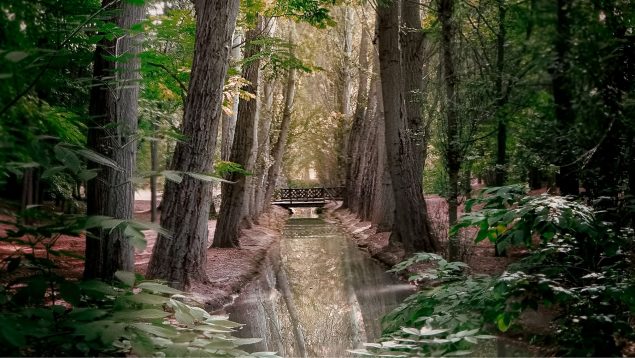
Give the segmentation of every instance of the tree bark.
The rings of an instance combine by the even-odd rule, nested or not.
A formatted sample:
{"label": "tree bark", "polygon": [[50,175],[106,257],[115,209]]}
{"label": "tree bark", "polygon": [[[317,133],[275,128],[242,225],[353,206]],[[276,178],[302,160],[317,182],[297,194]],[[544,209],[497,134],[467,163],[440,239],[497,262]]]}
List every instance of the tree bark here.
{"label": "tree bark", "polygon": [[[88,147],[93,150],[111,159],[118,165],[119,169],[101,166],[96,178],[87,183],[87,215],[103,215],[125,220],[132,219],[134,208],[134,189],[132,179],[133,173],[136,168],[136,135],[138,121],[139,75],[140,62],[137,56],[141,49],[141,35],[126,34],[125,36],[111,41],[105,39],[100,41],[95,52],[93,74],[93,84],[90,94],[89,115],[92,121],[88,130]],[[111,280],[117,270],[134,271],[134,250],[122,227],[114,230],[98,230],[92,233],[98,238],[88,237],[86,244],[84,277]],[[145,7],[124,2],[113,5],[113,0],[104,0],[101,6],[119,10],[119,16],[110,20],[123,29],[130,29],[132,25],[139,23],[145,16]],[[109,60],[107,56],[118,56],[123,54],[132,54],[131,58],[124,62],[116,62]]]}
{"label": "tree bark", "polygon": [[340,23],[342,24],[342,47],[343,57],[341,62],[340,75],[341,84],[339,94],[339,111],[341,114],[340,120],[337,125],[335,136],[336,152],[336,182],[340,185],[345,182],[347,173],[346,172],[348,145],[348,141],[349,123],[351,115],[351,99],[353,83],[352,74],[352,41],[353,19],[352,10],[350,6],[341,6],[342,15],[342,19]]}
{"label": "tree bark", "polygon": [[[153,174],[150,178],[151,200],[150,199],[151,213],[151,222],[156,222],[158,218],[157,205],[157,177],[156,173],[158,172],[158,144],[156,140],[152,140],[150,143],[151,149],[151,170]],[[152,131],[157,131],[157,126],[153,122],[152,127]]]}
{"label": "tree bark", "polygon": [[415,1],[403,1],[402,6],[401,19],[403,26],[401,39],[402,51],[402,63],[404,79],[404,91],[407,116],[407,123],[410,139],[412,156],[416,166],[415,171],[421,181],[422,180],[427,142],[424,118],[422,114],[423,76],[424,53],[426,37],[421,26],[421,5]]}
{"label": "tree bark", "polygon": [[506,30],[505,24],[506,12],[506,8],[504,4],[504,0],[497,0],[498,4],[498,32],[496,35],[496,52],[497,56],[496,63],[495,91],[496,99],[496,109],[498,110],[497,119],[497,154],[495,170],[495,185],[500,186],[504,185],[506,180],[507,172],[506,168],[507,162],[506,148],[507,144],[507,124],[504,115],[500,112],[507,101],[507,97],[503,92],[503,80],[505,65],[505,52]]}
{"label": "tree bark", "polygon": [[[288,74],[285,92],[285,103],[284,107],[280,133],[278,139],[275,144],[273,150],[273,165],[269,168],[267,178],[267,188],[265,196],[265,203],[270,203],[272,198],[282,165],[284,151],[287,143],[289,132],[292,112],[296,87],[296,70],[292,68],[288,70]],[[290,21],[290,27],[289,40],[292,46],[294,46],[295,40],[295,24]]]}
{"label": "tree bark", "polygon": [[[386,148],[385,127],[384,112],[381,83],[378,73],[373,80],[372,90],[370,95],[371,103],[375,104],[375,114],[377,126],[376,137],[376,145],[375,150],[377,154],[377,159],[375,171],[374,193],[372,198],[373,204],[371,221],[377,228],[377,232],[387,232],[391,231],[394,225],[395,206],[394,193],[392,185],[392,180],[388,168],[387,161],[388,161]],[[377,65],[374,67],[378,69],[378,59],[376,58]]]}
{"label": "tree bark", "polygon": [[[186,105],[184,110],[183,133],[188,140],[177,143],[172,162],[172,170],[196,173],[211,173],[213,169],[213,154],[215,150],[219,121],[222,109],[224,79],[227,73],[229,52],[239,7],[239,0],[198,0],[195,4],[197,25],[194,57]],[[183,289],[189,287],[193,281],[208,281],[204,269],[208,244],[208,219],[211,197],[211,184],[185,175],[180,184],[166,183],[162,207],[163,209],[161,221],[163,227],[172,233],[173,237],[158,236],[148,268],[148,277],[167,280],[171,286]]]}
{"label": "tree bark", "polygon": [[362,30],[360,42],[358,76],[359,80],[358,85],[358,91],[355,111],[353,116],[353,120],[349,134],[346,165],[346,189],[343,202],[343,207],[345,208],[356,205],[356,201],[360,199],[354,195],[358,183],[355,180],[359,171],[360,161],[360,142],[364,139],[360,132],[365,120],[367,120],[368,95],[369,87],[368,82],[369,74],[368,67],[369,63],[368,58],[368,50],[370,39],[367,31]]}
{"label": "tree bark", "polygon": [[[252,172],[255,160],[253,148],[257,140],[255,131],[257,130],[258,96],[260,61],[254,60],[243,67],[242,75],[249,83],[244,89],[251,93],[256,94],[256,98],[248,101],[244,100],[240,101],[233,144],[229,160],[242,165],[247,171]],[[251,193],[247,176],[233,172],[229,179],[236,183],[232,184],[223,183],[224,189],[221,204],[220,214],[216,226],[213,247],[239,247],[240,226],[241,222],[247,215]],[[245,57],[250,58],[257,54],[262,46],[253,44],[262,31],[263,22],[259,19],[257,28],[248,31],[246,35]]]}
{"label": "tree bark", "polygon": [[[455,67],[454,43],[455,29],[453,21],[454,11],[454,0],[440,0],[438,11],[441,24],[441,41],[443,80],[445,87],[445,99],[446,155],[446,166],[448,174],[449,183],[447,203],[448,203],[448,214],[450,227],[456,224],[458,215],[459,178],[459,174],[461,166],[461,159],[459,130],[458,98],[456,95],[456,88],[458,84],[458,78]],[[449,238],[449,258],[451,262],[459,259],[459,244],[458,237],[454,236]]]}
{"label": "tree bark", "polygon": [[411,150],[411,145],[407,131],[407,115],[404,100],[399,33],[400,22],[399,17],[400,1],[395,1],[389,5],[379,6],[377,11],[379,47],[379,54],[385,125],[385,137],[389,169],[392,180],[395,202],[399,203],[395,208],[395,224],[390,238],[392,244],[401,243],[407,253],[419,250],[430,251],[437,251],[438,243],[431,234],[428,226],[420,177],[415,173],[416,167]]}
{"label": "tree bark", "polygon": [[257,218],[269,204],[265,199],[268,180],[267,174],[269,169],[271,160],[270,155],[270,150],[269,137],[273,115],[273,101],[275,89],[275,82],[271,81],[266,81],[263,87],[263,96],[264,112],[261,112],[261,119],[259,124],[258,143],[258,152],[255,189],[255,202],[257,206],[253,219]]}
{"label": "tree bark", "polygon": [[[237,94],[233,96],[232,113],[230,114],[222,113],[221,156],[221,160],[225,161],[229,161],[237,123],[238,110],[240,101],[240,96]],[[243,38],[240,33],[235,33],[233,37],[232,46],[230,53],[230,60],[235,66],[236,71],[240,71],[240,66],[235,65],[243,59],[241,50],[242,46]]]}
{"label": "tree bark", "polygon": [[551,71],[553,93],[555,108],[555,114],[558,124],[556,130],[558,137],[559,146],[562,150],[562,155],[560,159],[560,172],[557,180],[561,195],[579,195],[579,184],[575,154],[572,149],[574,148],[570,140],[570,133],[575,121],[575,112],[573,108],[573,102],[572,85],[570,75],[571,27],[569,16],[569,11],[572,5],[572,0],[557,0],[556,29],[555,51],[556,55]]}

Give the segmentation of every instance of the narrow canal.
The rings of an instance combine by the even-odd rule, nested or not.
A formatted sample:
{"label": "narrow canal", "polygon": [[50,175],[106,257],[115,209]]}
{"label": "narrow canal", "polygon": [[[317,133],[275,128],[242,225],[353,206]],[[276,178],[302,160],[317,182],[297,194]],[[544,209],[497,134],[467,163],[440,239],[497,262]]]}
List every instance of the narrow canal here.
{"label": "narrow canal", "polygon": [[227,309],[231,320],[247,324],[239,333],[244,337],[262,337],[262,341],[247,348],[251,351],[273,351],[284,357],[335,357],[350,356],[347,350],[361,347],[363,342],[372,342],[381,336],[380,318],[413,292],[410,286],[399,281],[393,276],[386,273],[386,269],[359,249],[346,238],[346,234],[336,225],[325,221],[310,211],[296,213],[287,223],[280,244],[267,259],[266,266],[259,279],[250,284],[232,306]]}

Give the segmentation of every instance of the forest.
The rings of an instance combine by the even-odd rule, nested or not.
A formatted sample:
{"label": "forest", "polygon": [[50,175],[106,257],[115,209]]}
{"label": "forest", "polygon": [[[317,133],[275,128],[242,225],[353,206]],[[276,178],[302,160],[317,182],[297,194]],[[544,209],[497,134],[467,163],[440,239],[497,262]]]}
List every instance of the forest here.
{"label": "forest", "polygon": [[623,0],[0,0],[0,356],[325,356],[635,356],[635,1]]}

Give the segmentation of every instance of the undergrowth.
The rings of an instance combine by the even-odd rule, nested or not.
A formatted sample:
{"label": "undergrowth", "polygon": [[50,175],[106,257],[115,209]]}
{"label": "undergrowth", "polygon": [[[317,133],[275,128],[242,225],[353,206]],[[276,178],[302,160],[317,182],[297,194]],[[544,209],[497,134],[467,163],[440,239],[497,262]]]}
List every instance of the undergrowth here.
{"label": "undergrowth", "polygon": [[[633,229],[601,220],[602,215],[589,206],[565,197],[551,196],[526,196],[523,187],[513,186],[486,189],[479,198],[468,201],[466,208],[480,207],[478,211],[465,215],[451,231],[471,226],[479,228],[475,241],[488,239],[496,245],[500,254],[518,245],[528,250],[528,254],[497,277],[470,274],[469,269],[462,262],[449,262],[435,254],[419,253],[395,267],[392,271],[401,271],[421,261],[436,261],[436,266],[421,274],[414,275],[409,278],[425,286],[409,298],[384,318],[384,336],[379,343],[367,343],[366,348],[353,352],[365,355],[434,356],[475,354],[471,349],[479,340],[494,338],[491,334],[505,332],[523,336],[536,345],[552,348],[559,356],[620,356],[624,347],[635,338],[633,315],[635,308],[635,282],[632,271]],[[523,324],[522,312],[543,308],[556,313],[547,332],[528,332]]]}
{"label": "undergrowth", "polygon": [[[94,226],[104,229],[124,228],[137,247],[143,239],[142,224],[103,217],[88,217],[50,212],[38,207],[26,210],[27,217],[23,216],[4,224],[10,228],[0,238],[0,243],[13,245],[16,250],[0,260],[0,356],[249,356],[239,346],[255,343],[261,340],[237,338],[232,335],[241,324],[230,321],[224,316],[215,316],[198,307],[184,302],[193,302],[186,294],[157,281],[148,281],[133,273],[120,271],[116,273],[117,282],[83,281],[68,279],[58,272],[57,258],[80,258],[77,254],[57,249],[55,245],[62,235],[78,236]],[[275,356],[270,351],[252,354],[256,356]]]}

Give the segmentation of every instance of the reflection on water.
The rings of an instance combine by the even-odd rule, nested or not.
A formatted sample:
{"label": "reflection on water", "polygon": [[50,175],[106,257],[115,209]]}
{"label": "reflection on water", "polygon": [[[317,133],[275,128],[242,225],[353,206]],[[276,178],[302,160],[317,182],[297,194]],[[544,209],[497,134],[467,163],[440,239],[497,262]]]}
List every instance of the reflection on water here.
{"label": "reflection on water", "polygon": [[346,239],[345,234],[336,226],[317,218],[313,212],[297,210],[284,229],[284,237],[279,246],[267,260],[266,267],[259,280],[249,285],[233,306],[227,310],[232,320],[247,323],[240,335],[247,337],[262,337],[263,341],[252,346],[252,351],[275,351],[282,356],[337,357],[350,355],[346,350],[360,347],[362,342],[370,342],[380,337],[380,319],[412,292],[410,286],[399,282],[385,272],[385,268],[360,251]]}

